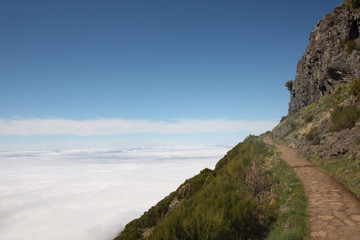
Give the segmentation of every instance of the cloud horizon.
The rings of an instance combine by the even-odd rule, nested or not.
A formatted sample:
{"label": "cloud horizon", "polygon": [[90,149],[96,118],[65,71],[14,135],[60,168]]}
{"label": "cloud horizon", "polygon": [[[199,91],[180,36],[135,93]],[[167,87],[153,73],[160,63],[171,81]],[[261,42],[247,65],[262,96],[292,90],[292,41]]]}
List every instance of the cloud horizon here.
{"label": "cloud horizon", "polygon": [[187,179],[197,174],[204,168],[214,168],[217,162],[230,149],[225,146],[179,146],[161,148],[156,147],[129,149],[120,147],[112,150],[90,149],[62,151],[15,151],[10,152],[0,151],[0,239],[14,240],[18,239],[35,240],[44,239],[61,240],[65,239],[88,240],[94,240],[113,239],[129,221],[140,216],[144,212],[174,190]]}
{"label": "cloud horizon", "polygon": [[125,134],[147,133],[168,134],[208,133],[244,132],[250,132],[257,134],[270,130],[278,123],[274,121],[260,121],[238,120],[216,119],[205,120],[195,119],[182,119],[174,121],[160,121],[114,118],[105,119],[103,118],[99,119],[75,120],[55,118],[46,119],[36,118],[30,119],[0,119],[0,136],[9,136],[14,135],[21,136],[25,136],[44,135],[42,136],[59,135],[90,136],[101,136]]}

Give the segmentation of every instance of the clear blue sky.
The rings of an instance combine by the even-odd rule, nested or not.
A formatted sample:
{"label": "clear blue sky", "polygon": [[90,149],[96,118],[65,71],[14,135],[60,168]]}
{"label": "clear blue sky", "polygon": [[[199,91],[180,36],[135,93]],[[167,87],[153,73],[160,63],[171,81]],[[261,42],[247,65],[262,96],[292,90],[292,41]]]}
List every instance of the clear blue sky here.
{"label": "clear blue sky", "polygon": [[[100,0],[75,1],[1,0],[0,5],[0,120],[7,123],[0,125],[0,143],[19,141],[21,135],[26,135],[28,139],[62,135],[73,136],[82,135],[71,131],[47,133],[36,131],[27,134],[11,129],[14,120],[23,121],[57,119],[82,123],[86,120],[115,119],[134,121],[146,120],[155,125],[160,122],[166,124],[179,123],[179,119],[207,121],[217,119],[227,121],[277,121],[287,113],[289,94],[283,84],[288,80],[295,78],[296,66],[308,43],[309,34],[320,19],[343,1],[338,0],[266,1],[248,1],[192,0],[170,1]],[[119,131],[115,135],[134,134],[142,131]],[[49,129],[63,127],[50,122]],[[89,133],[92,137],[110,134]],[[144,130],[153,134],[162,131]],[[27,126],[33,128],[38,122]]]}

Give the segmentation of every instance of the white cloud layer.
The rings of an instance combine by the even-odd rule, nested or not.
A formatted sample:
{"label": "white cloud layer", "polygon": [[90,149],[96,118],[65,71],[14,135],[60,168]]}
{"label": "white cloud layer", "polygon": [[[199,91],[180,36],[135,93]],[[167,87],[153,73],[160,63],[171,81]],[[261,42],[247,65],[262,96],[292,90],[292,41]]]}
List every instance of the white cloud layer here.
{"label": "white cloud layer", "polygon": [[143,120],[127,120],[118,118],[112,119],[80,120],[54,119],[0,119],[0,135],[6,136],[13,135],[25,136],[38,135],[64,135],[87,136],[109,135],[143,133],[175,134],[182,133],[208,133],[231,132],[250,132],[258,134],[272,129],[277,123],[273,121],[252,121],[240,120],[234,121],[223,119],[206,120],[186,119],[182,119],[174,122]]}
{"label": "white cloud layer", "polygon": [[215,164],[228,150],[230,146],[185,146],[177,147],[92,149],[32,151],[0,151],[0,239],[13,240],[37,240],[46,239],[61,240],[65,239],[88,240],[99,240],[112,239],[129,220],[139,216],[145,211],[172,191],[186,179],[196,174],[205,167],[213,168]]}

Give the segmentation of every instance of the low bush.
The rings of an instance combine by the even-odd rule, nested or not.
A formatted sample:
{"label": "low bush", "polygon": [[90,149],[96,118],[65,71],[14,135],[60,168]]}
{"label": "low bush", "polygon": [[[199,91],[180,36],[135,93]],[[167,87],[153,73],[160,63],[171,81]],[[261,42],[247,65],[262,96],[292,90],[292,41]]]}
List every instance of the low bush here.
{"label": "low bush", "polygon": [[293,88],[293,82],[294,84],[293,80],[290,80],[286,82],[285,85],[287,87],[288,91],[290,91],[291,92]]}
{"label": "low bush", "polygon": [[341,48],[345,49],[345,51],[346,51],[350,54],[355,50],[360,50],[360,47],[357,41],[349,39],[343,39],[340,44]]}
{"label": "low bush", "polygon": [[299,124],[295,122],[291,122],[289,123],[291,131],[291,132],[295,131],[297,129],[298,125]]}
{"label": "low bush", "polygon": [[355,40],[349,40],[346,45],[346,51],[350,54],[355,50],[359,50],[360,48],[358,44]]}
{"label": "low bush", "polygon": [[313,116],[311,115],[307,115],[303,118],[305,123],[309,123],[313,120]]}
{"label": "low bush", "polygon": [[337,106],[331,114],[332,124],[329,129],[331,131],[335,131],[333,132],[344,130],[342,129],[350,128],[354,127],[356,122],[359,118],[360,117],[360,113],[359,109],[355,106],[354,105],[351,105],[347,106]]}
{"label": "low bush", "polygon": [[309,133],[305,135],[306,140],[310,141],[312,145],[316,145],[320,144],[320,137],[318,133],[318,129],[319,128],[315,127],[311,129]]}
{"label": "low bush", "polygon": [[287,118],[287,116],[283,116],[280,121],[281,122],[285,121]]}

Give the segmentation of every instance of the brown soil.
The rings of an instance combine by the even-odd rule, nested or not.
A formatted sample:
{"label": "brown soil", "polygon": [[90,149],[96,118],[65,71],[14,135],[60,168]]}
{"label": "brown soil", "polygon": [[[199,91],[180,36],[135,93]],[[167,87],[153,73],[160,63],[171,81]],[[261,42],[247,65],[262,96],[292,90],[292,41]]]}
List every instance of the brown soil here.
{"label": "brown soil", "polygon": [[294,170],[298,178],[303,182],[308,199],[309,207],[310,219],[311,239],[318,240],[339,240],[343,239],[350,240],[360,240],[360,202],[355,198],[353,194],[337,181],[321,170],[316,167],[308,160],[299,157],[296,151],[283,145],[274,144],[269,137],[263,140],[269,144],[275,145],[281,153],[280,158],[286,161]]}

